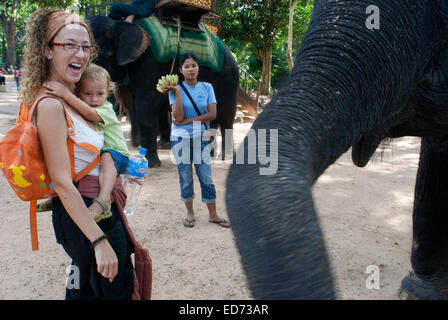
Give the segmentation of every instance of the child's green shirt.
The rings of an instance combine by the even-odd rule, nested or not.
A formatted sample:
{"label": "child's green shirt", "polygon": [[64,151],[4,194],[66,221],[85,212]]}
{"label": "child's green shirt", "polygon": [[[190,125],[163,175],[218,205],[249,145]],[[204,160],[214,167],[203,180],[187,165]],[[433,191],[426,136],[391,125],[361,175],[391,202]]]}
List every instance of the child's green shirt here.
{"label": "child's green shirt", "polygon": [[112,149],[124,155],[124,156],[131,157],[125,140],[120,121],[118,119],[113,109],[112,103],[107,102],[102,106],[95,108],[95,110],[102,119],[102,122],[95,122],[96,125],[101,128],[104,134],[104,144],[102,150]]}

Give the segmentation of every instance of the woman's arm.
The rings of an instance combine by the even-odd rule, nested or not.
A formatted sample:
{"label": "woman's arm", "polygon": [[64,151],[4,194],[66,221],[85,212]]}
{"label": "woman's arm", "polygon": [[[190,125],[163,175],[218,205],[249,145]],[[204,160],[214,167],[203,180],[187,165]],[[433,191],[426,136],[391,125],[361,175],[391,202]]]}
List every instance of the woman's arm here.
{"label": "woman's arm", "polygon": [[[55,99],[47,98],[39,103],[37,110],[37,120],[38,134],[46,165],[55,190],[60,198],[66,210],[72,219],[88,239],[92,242],[104,234],[91,216],[79,192],[72,181],[70,162],[67,146],[67,124],[61,103]],[[99,273],[108,278],[111,283],[118,272],[118,261],[114,252],[108,241],[105,240],[95,247],[95,255]]]}
{"label": "woman's arm", "polygon": [[183,121],[178,121],[176,117],[173,121],[176,125],[181,125],[190,124],[194,122],[199,122],[204,123],[215,120],[216,118],[217,110],[216,105],[217,104],[213,103],[208,105],[208,112],[199,116],[191,118],[185,119],[184,117]]}
{"label": "woman's arm", "polygon": [[59,97],[63,99],[72,107],[80,113],[86,120],[91,121],[98,122],[102,122],[103,120],[93,108],[79,98],[74,95],[74,94],[61,84],[55,81],[45,82],[44,86],[46,89],[46,93],[52,95]]}
{"label": "woman's arm", "polygon": [[176,103],[171,105],[172,109],[172,117],[177,121],[183,121],[184,119],[184,114],[183,105],[180,88],[177,86],[167,86],[166,88],[166,92],[173,91],[176,95]]}

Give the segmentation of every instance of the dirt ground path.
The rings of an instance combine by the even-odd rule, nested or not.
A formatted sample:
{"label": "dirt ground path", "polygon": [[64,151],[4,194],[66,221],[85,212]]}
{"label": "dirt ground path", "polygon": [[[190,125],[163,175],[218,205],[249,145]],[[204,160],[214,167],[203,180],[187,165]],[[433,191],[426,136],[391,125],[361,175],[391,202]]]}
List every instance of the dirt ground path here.
{"label": "dirt ground path", "polygon": [[[418,160],[419,140],[414,138],[404,138],[393,142],[393,148],[384,151],[382,161],[378,157],[363,169],[353,166],[349,153],[342,155],[338,161],[325,172],[314,187],[314,196],[324,230],[339,292],[339,299],[397,299],[397,290],[403,277],[408,273],[412,238],[411,223],[414,183]],[[179,185],[176,167],[170,160],[170,150],[160,150],[161,168],[151,169],[142,190],[138,206],[133,216],[129,217],[129,222],[140,242],[149,249],[153,264],[153,299],[252,299],[234,242],[232,231],[208,223],[206,208],[197,196],[195,203],[197,220],[195,228],[186,228],[182,226],[185,208],[179,199]],[[70,264],[69,258],[55,240],[50,213],[41,213],[38,217],[40,251],[32,253],[29,233],[28,214],[28,204],[18,200],[10,189],[4,178],[0,178],[0,204],[2,208],[0,216],[0,299],[64,299],[66,269]],[[7,93],[0,93],[0,138],[13,124],[18,107],[16,90],[12,77],[7,77]],[[214,164],[213,175],[218,194],[217,205],[220,215],[227,218],[225,202],[225,184],[229,164]],[[380,284],[379,290],[366,288],[366,268],[371,265],[378,267]],[[251,123],[235,123],[235,142],[240,144]],[[129,123],[122,123],[128,137]],[[196,180],[195,189],[197,194],[200,189]],[[131,148],[132,153],[137,152],[136,148]]]}

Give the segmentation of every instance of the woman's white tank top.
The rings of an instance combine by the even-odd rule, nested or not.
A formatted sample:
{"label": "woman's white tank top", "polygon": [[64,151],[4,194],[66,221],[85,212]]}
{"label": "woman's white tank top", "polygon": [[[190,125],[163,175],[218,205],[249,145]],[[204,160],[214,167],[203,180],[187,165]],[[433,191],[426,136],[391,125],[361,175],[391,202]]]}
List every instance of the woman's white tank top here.
{"label": "woman's white tank top", "polygon": [[[79,120],[74,117],[70,114],[71,118],[73,122],[73,127],[75,135],[74,140],[78,143],[88,143],[92,145],[98,149],[99,152],[102,149],[104,141],[104,135],[102,131],[96,131],[91,128]],[[84,148],[74,144],[74,160],[75,172],[78,173],[89,164],[95,160],[96,154]],[[90,171],[89,175],[99,176],[100,167],[98,164],[95,168]]]}

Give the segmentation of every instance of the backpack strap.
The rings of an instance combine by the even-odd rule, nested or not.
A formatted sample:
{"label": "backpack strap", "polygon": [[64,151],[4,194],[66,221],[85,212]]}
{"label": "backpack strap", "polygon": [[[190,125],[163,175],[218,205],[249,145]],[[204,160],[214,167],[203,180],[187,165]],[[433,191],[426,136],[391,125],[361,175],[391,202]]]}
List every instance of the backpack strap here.
{"label": "backpack strap", "polygon": [[39,249],[38,239],[37,220],[37,215],[36,211],[37,207],[37,200],[34,200],[30,201],[30,228],[31,238],[32,250],[34,251],[38,251]]}
{"label": "backpack strap", "polygon": [[[100,154],[98,150],[93,146],[91,144],[85,143],[78,143],[73,139],[70,138],[68,142],[68,148],[70,156],[71,162],[73,159],[72,168],[72,174],[73,180],[74,182],[78,182],[80,180],[85,176],[99,164],[100,160]],[[96,153],[97,157],[89,164],[79,172],[77,173],[75,172],[74,167],[74,144],[89,150],[90,151]]]}

